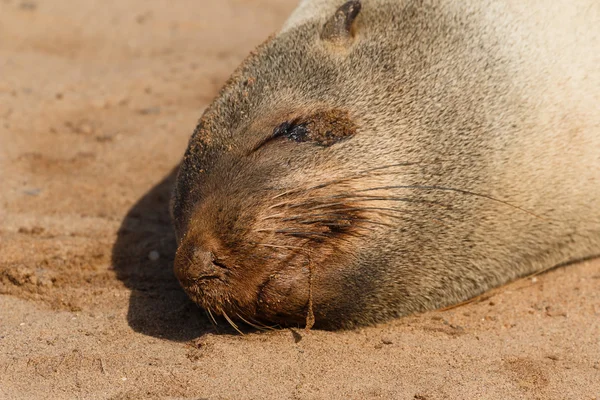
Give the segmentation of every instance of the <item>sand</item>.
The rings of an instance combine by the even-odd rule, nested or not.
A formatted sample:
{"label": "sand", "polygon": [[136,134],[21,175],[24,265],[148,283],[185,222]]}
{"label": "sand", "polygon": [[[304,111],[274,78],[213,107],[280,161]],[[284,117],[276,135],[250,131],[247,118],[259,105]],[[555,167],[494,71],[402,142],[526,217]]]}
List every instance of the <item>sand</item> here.
{"label": "sand", "polygon": [[235,67],[253,47],[279,28],[295,4],[290,0],[52,0],[42,1],[0,0],[0,399],[310,399],[600,399],[600,261],[569,266],[507,285],[461,307],[400,319],[378,326],[340,332],[294,329],[238,334],[221,321],[214,328],[203,312],[187,299],[171,273],[174,245],[166,208],[173,174],[197,119]]}

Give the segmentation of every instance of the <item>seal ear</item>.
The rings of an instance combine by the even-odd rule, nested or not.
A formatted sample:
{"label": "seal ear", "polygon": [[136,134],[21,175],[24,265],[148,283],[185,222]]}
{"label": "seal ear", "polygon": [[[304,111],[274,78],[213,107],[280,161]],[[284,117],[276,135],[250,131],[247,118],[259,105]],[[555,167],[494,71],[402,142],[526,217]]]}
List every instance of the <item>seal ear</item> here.
{"label": "seal ear", "polygon": [[361,4],[360,0],[350,0],[343,4],[328,21],[324,24],[321,34],[321,39],[327,41],[338,42],[342,42],[353,38],[353,24],[361,9]]}

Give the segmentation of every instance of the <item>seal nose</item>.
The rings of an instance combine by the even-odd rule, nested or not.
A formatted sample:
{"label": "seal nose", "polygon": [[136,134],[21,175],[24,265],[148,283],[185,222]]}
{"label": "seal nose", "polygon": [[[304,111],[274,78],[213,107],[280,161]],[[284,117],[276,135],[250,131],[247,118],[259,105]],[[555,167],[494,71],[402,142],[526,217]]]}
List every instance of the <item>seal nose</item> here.
{"label": "seal nose", "polygon": [[177,252],[175,263],[175,272],[177,277],[184,286],[188,286],[194,284],[213,279],[218,279],[223,280],[225,277],[225,268],[217,263],[215,255],[210,251],[206,251],[200,248],[193,246],[189,246],[183,245]]}

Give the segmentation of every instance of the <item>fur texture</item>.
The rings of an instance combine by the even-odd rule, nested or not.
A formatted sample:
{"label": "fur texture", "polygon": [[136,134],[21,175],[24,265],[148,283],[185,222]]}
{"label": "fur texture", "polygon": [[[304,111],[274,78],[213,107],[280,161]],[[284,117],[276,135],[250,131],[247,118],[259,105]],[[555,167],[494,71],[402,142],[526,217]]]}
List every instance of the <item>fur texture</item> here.
{"label": "fur texture", "polygon": [[520,1],[512,0],[365,0],[352,28],[352,40],[333,42],[321,39],[321,31],[343,1],[316,0],[303,2],[278,35],[261,45],[238,69],[203,116],[189,143],[174,192],[172,213],[179,242],[175,270],[184,288],[195,301],[212,312],[254,323],[313,324],[324,327],[350,327],[457,303],[521,276],[600,253],[600,4],[595,0]]}

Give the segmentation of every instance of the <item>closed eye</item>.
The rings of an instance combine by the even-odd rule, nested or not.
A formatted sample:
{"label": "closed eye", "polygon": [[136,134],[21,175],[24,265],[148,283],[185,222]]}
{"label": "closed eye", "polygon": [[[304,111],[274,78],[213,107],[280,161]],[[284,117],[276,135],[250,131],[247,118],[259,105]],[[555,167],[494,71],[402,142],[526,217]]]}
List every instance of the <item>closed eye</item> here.
{"label": "closed eye", "polygon": [[281,137],[298,142],[304,142],[309,140],[309,131],[306,123],[298,123],[295,121],[290,122],[285,122],[275,128],[271,137],[273,139],[279,138]]}
{"label": "closed eye", "polygon": [[260,142],[252,149],[250,153],[255,151],[272,141],[277,140],[281,138],[292,140],[298,142],[304,142],[309,140],[309,131],[307,128],[305,123],[300,124],[296,124],[294,121],[290,122],[286,121],[275,128],[270,136],[266,138]]}
{"label": "closed eye", "polygon": [[270,135],[257,144],[251,151],[251,153],[257,150],[261,147],[275,140],[284,139],[298,143],[309,142],[321,147],[327,147],[351,137],[356,133],[357,127],[350,117],[347,111],[334,109],[330,110],[316,112],[307,116],[300,117],[293,120],[284,122],[275,127]]}

